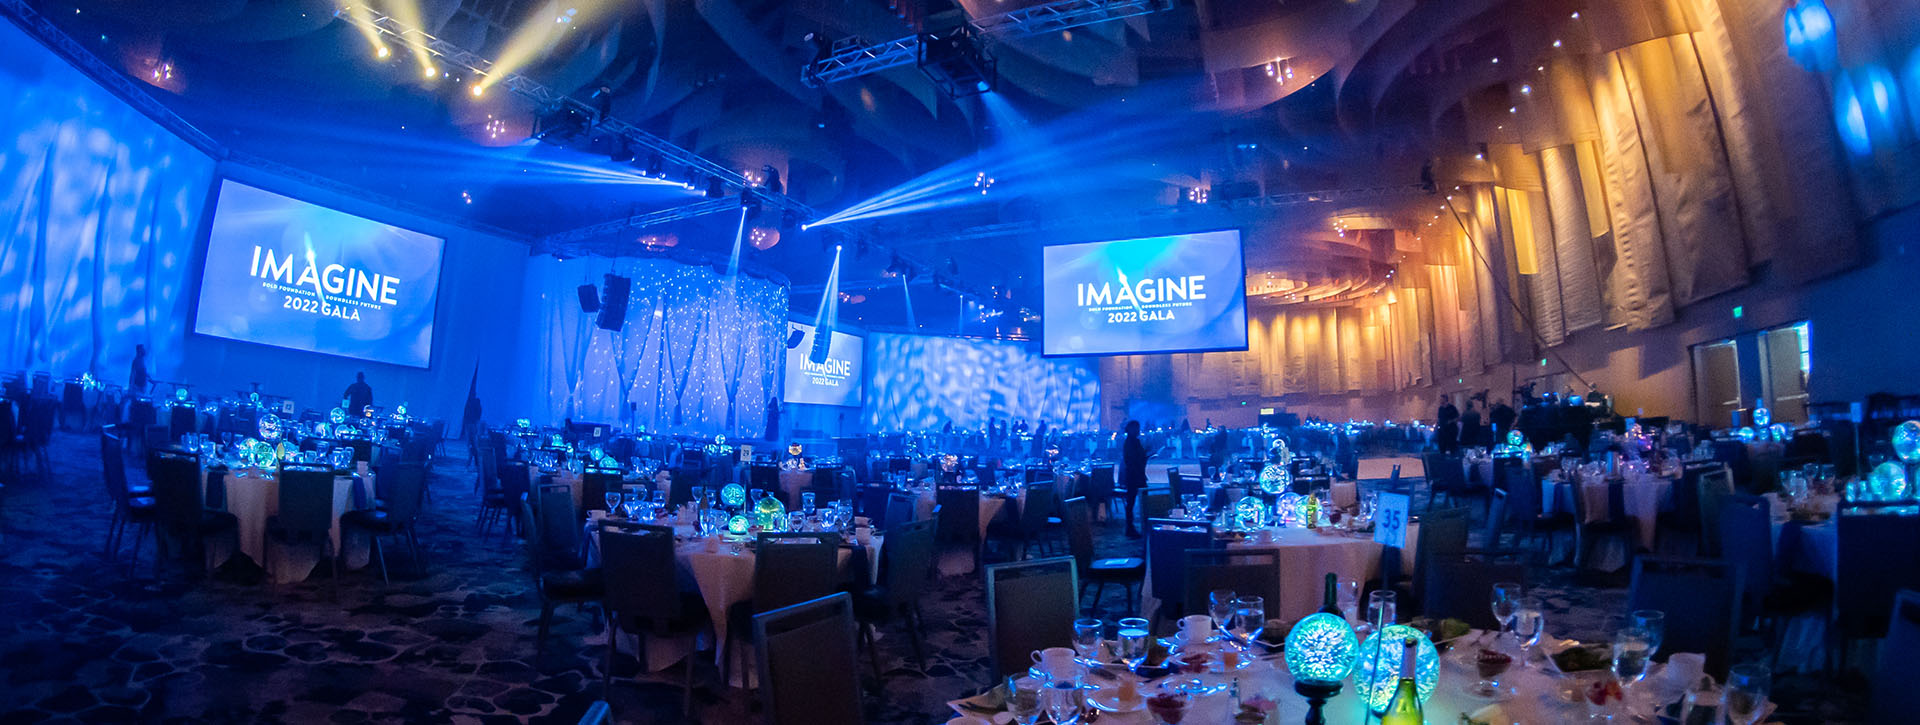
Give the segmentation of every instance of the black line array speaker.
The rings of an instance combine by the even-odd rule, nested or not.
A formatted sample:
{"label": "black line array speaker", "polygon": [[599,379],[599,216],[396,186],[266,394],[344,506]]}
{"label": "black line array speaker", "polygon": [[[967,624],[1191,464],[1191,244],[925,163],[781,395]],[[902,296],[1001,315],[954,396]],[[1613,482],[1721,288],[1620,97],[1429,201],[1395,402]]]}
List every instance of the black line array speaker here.
{"label": "black line array speaker", "polygon": [[578,287],[578,296],[582,313],[595,313],[599,311],[600,307],[598,292],[593,284],[584,284]]}
{"label": "black line array speaker", "polygon": [[611,274],[605,275],[604,292],[597,322],[599,328],[616,331],[622,329],[627,313],[631,282],[630,278]]}

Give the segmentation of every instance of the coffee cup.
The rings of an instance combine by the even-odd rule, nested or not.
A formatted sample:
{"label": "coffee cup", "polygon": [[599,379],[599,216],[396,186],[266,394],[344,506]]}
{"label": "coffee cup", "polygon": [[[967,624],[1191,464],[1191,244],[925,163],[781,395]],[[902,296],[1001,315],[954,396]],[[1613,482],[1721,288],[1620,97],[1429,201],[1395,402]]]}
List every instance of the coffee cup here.
{"label": "coffee cup", "polygon": [[1062,677],[1071,675],[1076,666],[1074,649],[1065,647],[1054,647],[1035,651],[1031,653],[1032,660],[1039,669],[1050,677]]}
{"label": "coffee cup", "polygon": [[1211,617],[1205,614],[1184,616],[1180,621],[1178,627],[1185,642],[1198,644],[1205,641],[1211,637],[1213,623]]}

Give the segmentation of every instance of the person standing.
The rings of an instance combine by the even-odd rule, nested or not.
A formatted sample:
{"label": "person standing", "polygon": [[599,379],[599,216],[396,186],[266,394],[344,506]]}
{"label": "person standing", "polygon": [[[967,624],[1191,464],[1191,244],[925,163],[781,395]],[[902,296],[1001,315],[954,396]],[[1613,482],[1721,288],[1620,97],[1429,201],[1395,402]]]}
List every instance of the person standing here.
{"label": "person standing", "polygon": [[1442,454],[1451,455],[1457,450],[1460,436],[1459,423],[1460,414],[1448,395],[1439,396],[1439,405],[1437,410],[1435,435],[1436,445]]}
{"label": "person standing", "polygon": [[137,344],[135,354],[131,362],[129,378],[129,393],[136,395],[144,395],[150,384],[150,380],[146,362],[146,352],[144,344]]}
{"label": "person standing", "polygon": [[1494,403],[1489,413],[1489,420],[1492,426],[1492,432],[1495,437],[1503,436],[1514,429],[1518,415],[1514,408],[1503,399]]}
{"label": "person standing", "polygon": [[1138,421],[1129,420],[1125,425],[1125,439],[1123,443],[1121,475],[1126,497],[1125,501],[1126,517],[1126,536],[1137,539],[1141,535],[1135,523],[1135,511],[1141,490],[1145,488],[1146,465],[1149,455],[1140,438],[1140,425]]}
{"label": "person standing", "polygon": [[343,394],[349,416],[367,416],[367,408],[371,406],[373,401],[373,396],[370,386],[366,383],[364,371],[356,374],[356,381],[348,386]]}
{"label": "person standing", "polygon": [[1475,400],[1469,400],[1466,410],[1461,415],[1461,444],[1469,447],[1482,445],[1485,436],[1482,421],[1482,415]]}

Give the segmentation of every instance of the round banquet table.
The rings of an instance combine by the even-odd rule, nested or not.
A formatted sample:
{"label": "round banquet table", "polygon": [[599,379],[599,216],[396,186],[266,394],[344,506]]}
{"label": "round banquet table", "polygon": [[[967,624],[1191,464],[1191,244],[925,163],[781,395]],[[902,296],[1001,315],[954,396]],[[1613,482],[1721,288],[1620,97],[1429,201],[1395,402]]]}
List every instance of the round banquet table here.
{"label": "round banquet table", "polygon": [[[225,471],[226,510],[235,515],[238,524],[237,537],[240,552],[261,566],[278,584],[304,580],[321,561],[321,551],[315,546],[268,547],[265,532],[268,520],[279,512],[279,483],[273,471],[253,468]],[[370,506],[374,498],[373,473],[335,477],[332,501],[330,536],[335,551],[348,569],[362,568],[370,562],[371,540],[359,530],[344,536],[339,518],[346,512],[357,508],[356,499]],[[216,565],[226,560],[233,552],[216,542],[211,551]],[[207,468],[200,471],[203,498],[210,478]],[[355,496],[353,489],[357,482],[361,487],[361,496]]]}
{"label": "round banquet table", "polygon": [[[1446,724],[1461,722],[1464,715],[1491,725],[1511,725],[1519,723],[1586,722],[1590,706],[1583,700],[1571,702],[1561,698],[1562,691],[1594,681],[1604,670],[1564,676],[1538,666],[1511,669],[1499,679],[1510,694],[1496,703],[1467,694],[1466,688],[1479,679],[1471,664],[1458,659],[1459,653],[1442,653],[1440,675],[1432,696],[1423,705],[1424,720],[1429,723]],[[1291,723],[1304,721],[1309,706],[1293,688],[1294,680],[1277,658],[1258,661],[1238,673],[1240,700],[1247,701],[1257,696],[1275,703],[1276,712],[1269,712],[1266,722]],[[1220,692],[1191,699],[1183,723],[1231,723],[1233,702],[1225,686],[1237,676],[1210,674],[1199,676],[1204,684],[1221,687]],[[1328,723],[1358,723],[1368,720],[1355,680],[1349,679],[1338,695],[1328,701],[1323,712]],[[1676,697],[1685,687],[1676,687],[1662,664],[1655,663],[1637,687],[1636,697]],[[1100,722],[1115,725],[1151,725],[1156,721],[1144,707],[1130,712],[1102,712]],[[1142,692],[1153,692],[1154,682],[1141,685]],[[1632,721],[1616,710],[1615,722]]]}
{"label": "round banquet table", "polygon": [[[1017,504],[1024,501],[1026,489],[1021,487],[1016,498],[990,493],[982,493],[979,497],[979,534],[983,540],[986,536],[989,524],[1011,500]],[[930,519],[937,500],[936,489],[930,487],[919,491],[916,503],[916,520]]]}
{"label": "round banquet table", "polygon": [[[1284,577],[1279,588],[1281,601],[1273,608],[1276,618],[1288,621],[1301,619],[1319,609],[1324,595],[1323,578],[1326,573],[1335,573],[1342,582],[1365,582],[1377,576],[1383,545],[1373,541],[1370,534],[1349,534],[1326,529],[1274,528],[1272,542],[1249,540],[1229,544],[1228,550],[1272,550],[1278,552],[1280,576]],[[1152,576],[1143,583],[1140,608],[1143,613],[1155,611],[1160,603],[1152,590]],[[1402,550],[1404,570],[1411,571],[1412,546]],[[1417,537],[1416,527],[1409,526],[1407,536],[1410,540]],[[1196,612],[1177,612],[1175,617]]]}

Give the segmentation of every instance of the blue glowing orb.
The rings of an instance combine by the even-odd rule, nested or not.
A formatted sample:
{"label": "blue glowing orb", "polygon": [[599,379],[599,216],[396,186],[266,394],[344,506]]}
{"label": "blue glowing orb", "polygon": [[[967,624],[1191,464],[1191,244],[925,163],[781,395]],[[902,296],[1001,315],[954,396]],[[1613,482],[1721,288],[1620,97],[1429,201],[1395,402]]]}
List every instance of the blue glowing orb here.
{"label": "blue glowing orb", "polygon": [[1903,461],[1910,463],[1920,463],[1920,421],[1914,421],[1910,420],[1897,425],[1892,434],[1892,445],[1897,456]]}
{"label": "blue glowing orb", "polygon": [[329,420],[333,425],[338,426],[346,421],[346,414],[342,408],[334,408],[329,413]]}
{"label": "blue glowing orb", "polygon": [[1526,443],[1526,438],[1519,430],[1510,430],[1506,437],[1507,444],[1514,447],[1523,447]]}
{"label": "blue glowing orb", "polygon": [[175,398],[179,401],[184,401],[188,400],[189,394],[186,388],[176,388],[175,393]]}
{"label": "blue glowing orb", "polygon": [[1838,66],[1834,19],[1823,0],[1802,0],[1784,14],[1785,45],[1790,57],[1804,69],[1817,72],[1830,72]]}
{"label": "blue glowing orb", "polygon": [[786,521],[786,509],[779,497],[770,495],[761,499],[754,507],[754,522],[764,531],[781,531]]}
{"label": "blue glowing orb", "polygon": [[731,534],[738,535],[742,535],[748,532],[750,525],[749,519],[744,515],[733,515],[727,522],[727,529]]}
{"label": "blue glowing orb", "polygon": [[246,438],[240,443],[240,448],[250,464],[257,468],[273,468],[276,464],[276,452],[273,446],[269,443],[251,438]]}
{"label": "blue glowing orb", "polygon": [[1341,682],[1353,671],[1359,644],[1355,631],[1341,616],[1321,612],[1309,616],[1295,625],[1285,638],[1285,659],[1288,670],[1296,680],[1319,682]]}
{"label": "blue glowing orb", "polygon": [[1255,496],[1245,496],[1237,501],[1234,505],[1236,527],[1242,529],[1252,529],[1266,526],[1266,506],[1262,499]]}
{"label": "blue glowing orb", "polygon": [[530,418],[518,418],[515,422],[516,428],[522,431],[530,430],[531,426]]}
{"label": "blue glowing orb", "polygon": [[744,505],[746,498],[745,488],[736,483],[730,483],[721,488],[720,495],[721,504],[731,507],[736,507]]}
{"label": "blue glowing orb", "polygon": [[276,415],[270,413],[260,416],[257,425],[259,434],[262,439],[269,441],[277,441],[281,439],[283,432],[282,422]]}
{"label": "blue glowing orb", "polygon": [[1270,495],[1277,495],[1287,490],[1291,484],[1291,475],[1286,466],[1276,463],[1271,463],[1264,468],[1258,478],[1258,483],[1261,490]]}
{"label": "blue glowing orb", "polygon": [[1882,463],[1871,471],[1868,477],[1868,491],[1876,500],[1887,501],[1904,500],[1912,495],[1904,465],[1889,461]]}
{"label": "blue glowing orb", "polygon": [[1742,426],[1736,433],[1737,438],[1743,442],[1751,443],[1756,439],[1756,431],[1751,426]]}
{"label": "blue glowing orb", "polygon": [[396,415],[404,418],[408,413],[407,405],[403,402],[396,407],[395,414]]}
{"label": "blue glowing orb", "polygon": [[1406,625],[1397,624],[1388,626],[1366,639],[1359,648],[1360,656],[1354,672],[1355,690],[1365,696],[1370,707],[1376,713],[1382,712],[1389,706],[1396,687],[1403,656],[1403,642],[1408,636],[1417,639],[1415,669],[1417,693],[1422,703],[1429,699],[1436,687],[1439,674],[1439,657],[1435,647],[1422,631]]}
{"label": "blue glowing orb", "polygon": [[1756,404],[1753,413],[1753,422],[1756,427],[1763,427],[1768,425],[1771,421],[1771,417],[1770,410],[1762,404],[1762,401],[1756,400]]}

